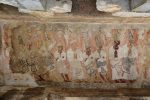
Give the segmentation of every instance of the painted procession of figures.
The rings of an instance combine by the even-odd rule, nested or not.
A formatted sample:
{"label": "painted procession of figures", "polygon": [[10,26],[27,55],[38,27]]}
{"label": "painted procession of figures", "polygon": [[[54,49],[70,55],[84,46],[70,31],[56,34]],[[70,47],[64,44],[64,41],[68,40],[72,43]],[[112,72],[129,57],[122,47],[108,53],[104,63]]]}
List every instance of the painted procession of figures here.
{"label": "painted procession of figures", "polygon": [[[55,76],[58,76],[66,82],[103,82],[115,82],[119,83],[134,82],[138,79],[141,79],[141,77],[150,79],[150,63],[149,65],[150,59],[150,32],[148,29],[141,31],[138,29],[109,29],[109,33],[102,29],[95,29],[88,31],[81,32],[81,29],[76,30],[76,28],[71,28],[75,30],[65,32],[63,27],[62,30],[58,30],[43,32],[43,29],[33,27],[33,29],[28,28],[29,32],[28,30],[25,34],[21,34],[21,31],[14,32],[14,37],[17,41],[12,43],[14,48],[18,48],[14,51],[17,53],[11,53],[15,55],[11,57],[11,66],[10,66],[13,70],[13,72],[28,72],[24,71],[25,67],[29,70],[34,69],[34,75],[35,73],[41,77],[46,73],[51,73],[51,70],[55,69],[55,72],[58,74]],[[26,29],[26,25],[22,28],[19,30]],[[19,64],[21,60],[24,63]],[[53,75],[50,80],[54,81],[53,80]],[[18,71],[19,68],[20,70],[22,65],[22,70]],[[45,80],[49,80],[48,76]]]}
{"label": "painted procession of figures", "polygon": [[106,37],[104,33],[100,32],[95,34],[85,33],[77,35],[78,34],[71,34],[68,36],[63,35],[63,33],[59,32],[58,33],[56,44],[56,48],[53,52],[55,60],[55,66],[61,75],[65,82],[66,81],[82,81],[105,82],[113,81],[118,82],[132,82],[136,80],[138,78],[139,74],[139,65],[138,58],[139,60],[138,43],[138,35],[136,30],[131,30],[129,29],[123,32],[117,29],[113,29],[111,35],[111,37]]}

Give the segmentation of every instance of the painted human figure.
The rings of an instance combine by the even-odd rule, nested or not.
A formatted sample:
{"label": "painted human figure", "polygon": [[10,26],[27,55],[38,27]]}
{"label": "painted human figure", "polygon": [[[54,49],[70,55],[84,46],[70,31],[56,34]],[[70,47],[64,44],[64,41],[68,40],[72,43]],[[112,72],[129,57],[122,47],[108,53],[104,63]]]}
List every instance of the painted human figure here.
{"label": "painted human figure", "polygon": [[105,35],[104,35],[102,30],[98,30],[100,31],[96,34],[95,33],[95,38],[94,38],[97,50],[96,48],[96,51],[94,53],[96,65],[97,71],[97,77],[99,78],[98,81],[102,82],[106,82],[108,80],[107,77],[108,68],[107,68],[106,53],[106,48],[105,47],[106,43],[106,39]]}
{"label": "painted human figure", "polygon": [[145,69],[144,74],[144,76],[147,82],[150,78],[150,63],[149,65],[150,59],[150,48],[149,50],[150,46],[150,30],[146,31],[148,32],[145,32],[144,36],[143,45],[143,53],[142,51],[143,55],[144,62],[143,60],[143,65]]}
{"label": "painted human figure", "polygon": [[96,70],[95,63],[95,59],[94,52],[93,54],[90,47],[87,47],[85,53],[83,55],[84,61],[84,65],[86,69],[86,72],[88,76],[87,76],[89,80],[95,80],[96,76]]}
{"label": "painted human figure", "polygon": [[58,70],[64,80],[65,81],[69,81],[68,71],[66,61],[66,54],[63,49],[63,46],[61,45],[59,45],[57,49],[57,50],[54,55],[55,57],[57,70]]}
{"label": "painted human figure", "polygon": [[78,38],[78,35],[76,34],[71,34],[69,40],[68,40],[69,42],[67,46],[67,60],[70,66],[71,71],[70,69],[72,81],[74,81],[79,82],[84,80],[85,78],[84,69],[82,65],[83,65],[82,63],[83,59],[82,48],[82,38]]}
{"label": "painted human figure", "polygon": [[81,64],[83,60],[82,55],[82,54],[81,50],[77,49],[76,50],[73,46],[71,49],[70,47],[67,51],[67,60],[69,63],[71,70],[71,74],[73,82],[74,81],[82,81],[84,78],[84,74],[82,64]]}
{"label": "painted human figure", "polygon": [[115,82],[119,82],[122,78],[122,60],[121,62],[122,56],[121,52],[122,50],[119,45],[120,45],[120,41],[118,40],[116,41],[114,41],[114,43],[115,45],[110,48],[109,51],[109,56],[112,72],[112,80],[117,81]]}
{"label": "painted human figure", "polygon": [[114,38],[113,41],[113,47],[112,45],[109,49],[109,57],[112,73],[112,80],[116,82],[124,82],[123,78],[122,77],[123,71],[122,58],[125,57],[123,56],[127,54],[127,48],[125,48],[126,46],[125,47],[126,42],[126,38],[125,34],[120,34],[118,29],[114,30],[113,31]]}
{"label": "painted human figure", "polygon": [[126,57],[124,57],[122,63],[123,61],[123,78],[127,80],[136,80],[136,79],[138,75],[137,69],[137,65],[136,60],[138,56],[138,53],[136,47],[131,47],[130,49],[132,50],[130,52],[132,53],[130,54]]}
{"label": "painted human figure", "polygon": [[134,39],[134,35],[129,31],[128,35],[128,39],[126,40],[128,40],[128,44],[124,45],[123,49],[124,47],[124,51],[125,50],[128,52],[124,53],[124,55],[122,59],[123,69],[123,76],[122,78],[128,81],[129,81],[133,82],[132,81],[137,79],[138,75],[137,68],[138,51],[136,47],[134,41],[135,43]]}
{"label": "painted human figure", "polygon": [[99,46],[97,51],[95,52],[96,64],[98,74],[104,83],[105,82],[107,81],[107,79],[106,77],[108,70],[106,62],[106,53],[102,48],[102,46]]}
{"label": "painted human figure", "polygon": [[42,43],[43,38],[44,40],[44,34],[43,36],[42,32],[35,31],[37,32],[33,34],[31,33],[27,33],[30,35],[28,37],[29,39],[27,43],[27,46],[29,50],[32,50],[34,48],[39,49]]}

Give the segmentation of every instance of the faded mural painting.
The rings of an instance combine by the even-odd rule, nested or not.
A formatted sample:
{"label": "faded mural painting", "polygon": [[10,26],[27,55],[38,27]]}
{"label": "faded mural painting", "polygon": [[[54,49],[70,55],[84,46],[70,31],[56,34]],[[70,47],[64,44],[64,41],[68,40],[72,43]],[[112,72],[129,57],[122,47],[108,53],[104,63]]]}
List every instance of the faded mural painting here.
{"label": "faded mural painting", "polygon": [[6,42],[11,49],[10,52],[10,69],[15,73],[30,73],[38,81],[52,81],[63,82],[61,81],[70,82],[82,82],[105,83],[131,83],[135,82],[140,79],[146,80],[150,78],[150,67],[149,63],[150,53],[149,49],[150,43],[150,31],[149,27],[143,28],[143,32],[137,27],[125,27],[128,25],[124,25],[120,27],[115,27],[112,25],[90,24],[83,24],[59,23],[41,24],[25,23],[23,24],[19,24],[15,26],[9,25],[4,26],[5,35],[11,38],[10,40],[6,40]]}

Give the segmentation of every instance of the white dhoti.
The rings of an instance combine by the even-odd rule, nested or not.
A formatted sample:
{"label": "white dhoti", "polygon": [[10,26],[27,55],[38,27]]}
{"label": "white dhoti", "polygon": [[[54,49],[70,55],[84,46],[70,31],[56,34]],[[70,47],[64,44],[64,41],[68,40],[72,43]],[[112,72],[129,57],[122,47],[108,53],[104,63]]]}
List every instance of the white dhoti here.
{"label": "white dhoti", "polygon": [[72,79],[75,80],[79,80],[77,79],[81,80],[84,79],[84,74],[83,69],[81,65],[80,61],[76,61],[78,60],[74,61],[76,60],[72,61],[69,62],[72,70],[71,69],[72,73]]}
{"label": "white dhoti", "polygon": [[98,68],[98,72],[102,74],[100,75],[106,75],[108,70],[107,67],[108,66],[100,66],[102,67]]}
{"label": "white dhoti", "polygon": [[57,69],[59,73],[68,74],[68,71],[66,70],[68,70],[66,65],[65,65],[63,61],[58,61],[56,64]]}
{"label": "white dhoti", "polygon": [[122,66],[121,61],[117,60],[113,62],[112,67],[112,80],[115,80],[122,79]]}
{"label": "white dhoti", "polygon": [[136,67],[137,66],[131,66],[130,71],[130,73],[128,77],[129,80],[133,80],[137,79],[138,75],[138,73]]}

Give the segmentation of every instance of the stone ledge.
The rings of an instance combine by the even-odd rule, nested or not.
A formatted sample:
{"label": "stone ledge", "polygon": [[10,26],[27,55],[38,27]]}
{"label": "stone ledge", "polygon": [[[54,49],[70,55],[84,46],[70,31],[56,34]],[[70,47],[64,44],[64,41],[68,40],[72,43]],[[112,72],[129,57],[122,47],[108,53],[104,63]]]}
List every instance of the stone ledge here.
{"label": "stone ledge", "polygon": [[150,18],[121,18],[117,17],[119,18],[111,17],[89,17],[73,16],[75,17],[71,16],[55,16],[48,18],[40,18],[32,16],[20,16],[10,15],[12,16],[6,15],[0,15],[0,21],[8,22],[9,20],[9,22],[13,21],[24,22],[35,22],[44,23],[57,22],[55,23],[60,22],[58,23],[65,22],[63,23],[68,22],[74,23],[72,22],[76,23],[77,22],[94,23],[119,23],[117,24],[123,23],[127,24],[134,23],[132,24],[136,23],[140,24],[138,23],[150,24]]}
{"label": "stone ledge", "polygon": [[[4,90],[3,87],[0,87],[1,89],[0,93],[1,95],[7,92],[8,91],[18,92],[17,93],[17,94],[21,94],[28,95],[32,94],[32,95],[41,93],[54,94],[55,94],[66,97],[114,97],[131,96],[139,97],[142,96],[150,96],[150,90],[149,88],[139,89],[128,88],[112,89],[107,90],[101,89],[87,89],[73,88],[75,89],[71,88],[63,88],[49,87],[43,88],[45,87],[33,87],[35,88],[29,87],[28,88],[22,87],[12,87],[11,89],[9,85],[7,89],[7,86],[5,86]],[[3,92],[2,90],[3,88]]]}

